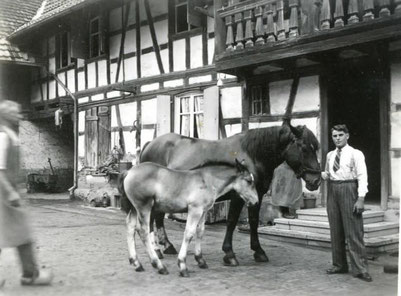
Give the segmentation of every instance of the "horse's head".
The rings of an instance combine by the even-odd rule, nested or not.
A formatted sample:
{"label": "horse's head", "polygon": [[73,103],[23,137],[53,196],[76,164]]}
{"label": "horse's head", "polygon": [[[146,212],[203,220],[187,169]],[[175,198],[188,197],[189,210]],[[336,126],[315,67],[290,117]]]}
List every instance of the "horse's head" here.
{"label": "horse's head", "polygon": [[239,195],[245,202],[249,206],[256,205],[258,202],[258,194],[255,187],[255,183],[254,176],[248,170],[244,164],[235,159],[236,163],[237,171],[236,177],[232,184],[232,187]]}
{"label": "horse's head", "polygon": [[293,127],[290,123],[285,123],[280,133],[280,141],[282,149],[281,151],[282,156],[287,163],[294,171],[298,178],[302,178],[306,183],[306,188],[311,191],[318,189],[321,182],[321,174],[320,165],[317,159],[317,155],[316,153],[319,148],[319,144],[313,133],[305,126],[301,126]]}

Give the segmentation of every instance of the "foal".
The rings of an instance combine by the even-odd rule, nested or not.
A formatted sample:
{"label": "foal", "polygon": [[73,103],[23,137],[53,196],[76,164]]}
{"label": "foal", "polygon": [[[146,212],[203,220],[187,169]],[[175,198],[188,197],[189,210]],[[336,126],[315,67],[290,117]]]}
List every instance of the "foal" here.
{"label": "foal", "polygon": [[188,246],[195,233],[195,258],[200,268],[207,268],[207,264],[202,255],[201,246],[201,240],[203,236],[206,213],[213,205],[216,199],[232,190],[236,191],[248,206],[257,204],[258,196],[255,188],[253,175],[247,170],[245,166],[236,160],[236,165],[217,163],[207,165],[188,171],[177,171],[152,163],[144,163],[132,168],[120,178],[120,184],[119,188],[122,195],[126,195],[132,205],[126,220],[127,226],[127,239],[130,257],[130,262],[138,272],[144,270],[137,256],[135,244],[135,232],[138,232],[147,250],[152,266],[158,269],[159,274],[169,274],[152,246],[152,240],[149,233],[151,210],[167,213],[177,213],[188,212],[187,220],[182,245],[178,257],[178,264],[181,276],[189,277],[186,261]]}

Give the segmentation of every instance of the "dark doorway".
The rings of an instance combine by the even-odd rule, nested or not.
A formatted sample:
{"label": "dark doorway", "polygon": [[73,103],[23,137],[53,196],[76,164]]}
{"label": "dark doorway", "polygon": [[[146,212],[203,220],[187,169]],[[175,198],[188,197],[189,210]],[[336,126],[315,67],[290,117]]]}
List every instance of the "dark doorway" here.
{"label": "dark doorway", "polygon": [[379,97],[378,74],[374,66],[368,65],[365,60],[365,63],[350,62],[345,65],[337,65],[335,69],[329,77],[328,82],[328,113],[329,135],[329,151],[335,148],[334,144],[332,143],[330,129],[333,125],[342,123],[346,124],[350,132],[349,145],[362,151],[365,156],[368,172],[368,188],[369,192],[366,197],[366,202],[375,204],[380,203],[381,198],[380,194],[381,190],[380,161],[380,134]]}

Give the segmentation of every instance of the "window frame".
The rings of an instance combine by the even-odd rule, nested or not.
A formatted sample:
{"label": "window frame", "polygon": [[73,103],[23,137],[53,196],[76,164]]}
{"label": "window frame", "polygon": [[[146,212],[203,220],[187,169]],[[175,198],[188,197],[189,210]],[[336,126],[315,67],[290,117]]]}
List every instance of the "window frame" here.
{"label": "window frame", "polygon": [[[65,68],[72,64],[71,51],[71,35],[69,31],[66,30],[61,32],[56,35],[56,68],[57,70]],[[64,44],[64,38],[66,35],[66,44]],[[66,60],[66,64],[62,64],[64,60]]]}
{"label": "window frame", "polygon": [[[182,118],[189,115],[189,133],[188,137],[195,137],[195,115],[203,115],[203,120],[204,122],[204,94],[201,92],[190,92],[192,93],[187,93],[176,96],[174,101],[175,103],[175,119],[174,128],[175,132],[182,135]],[[181,105],[182,99],[186,99],[184,98],[189,98],[189,112],[181,112]],[[202,97],[202,109],[199,111],[195,111],[195,97]],[[198,138],[202,138],[201,135],[198,134]],[[202,123],[203,127],[204,128],[203,122]]]}
{"label": "window frame", "polygon": [[[89,19],[89,59],[98,57],[102,55],[103,53],[103,46],[102,41],[103,43],[102,28],[102,16],[98,15]],[[97,44],[98,44],[97,48],[97,52],[95,53],[93,49],[93,42],[94,38],[97,38]],[[92,32],[93,24],[96,20],[98,23],[98,27],[96,32]]]}
{"label": "window frame", "polygon": [[[250,85],[249,88],[248,94],[250,106],[250,116],[258,116],[269,115],[271,114],[270,105],[270,101],[269,86],[268,82],[264,82],[266,83],[255,83]],[[257,88],[259,91],[259,95],[256,99],[255,97],[255,92],[254,92]]]}

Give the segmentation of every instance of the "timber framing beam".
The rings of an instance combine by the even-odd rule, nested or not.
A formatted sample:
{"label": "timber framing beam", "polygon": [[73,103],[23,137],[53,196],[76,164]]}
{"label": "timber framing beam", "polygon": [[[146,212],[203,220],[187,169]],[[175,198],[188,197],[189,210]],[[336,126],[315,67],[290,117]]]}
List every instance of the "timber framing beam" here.
{"label": "timber framing beam", "polygon": [[401,18],[397,15],[370,21],[369,23],[363,22],[340,28],[335,28],[325,31],[321,31],[314,34],[299,37],[295,39],[276,42],[273,46],[260,46],[248,48],[240,51],[224,52],[216,57],[216,68],[218,72],[223,72],[236,75],[243,69],[250,66],[261,65],[275,61],[320,53],[327,51],[358,45],[365,43],[394,39],[401,36]]}

